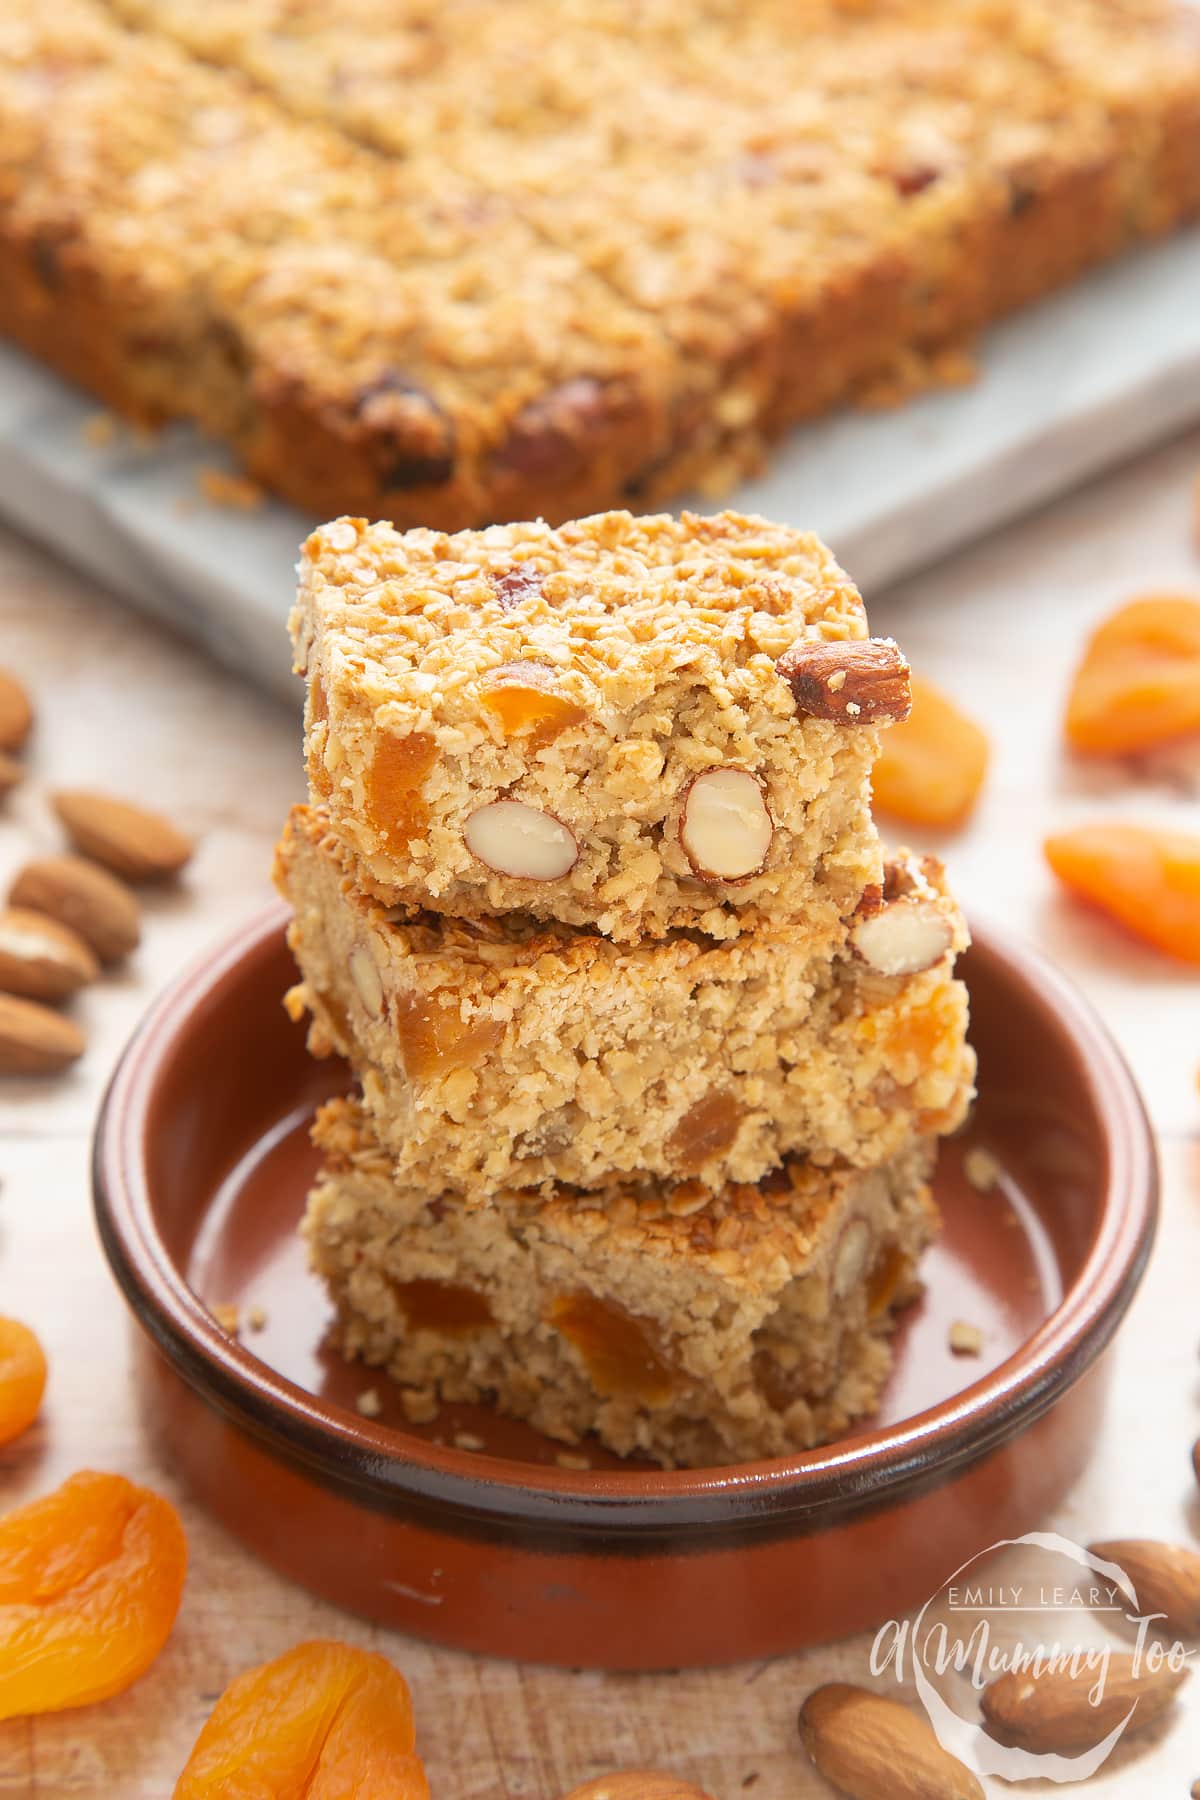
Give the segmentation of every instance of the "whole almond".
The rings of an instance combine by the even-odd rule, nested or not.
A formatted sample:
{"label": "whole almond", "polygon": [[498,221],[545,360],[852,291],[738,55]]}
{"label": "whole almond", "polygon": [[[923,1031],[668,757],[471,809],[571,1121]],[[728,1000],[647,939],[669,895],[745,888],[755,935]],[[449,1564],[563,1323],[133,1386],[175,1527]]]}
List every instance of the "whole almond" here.
{"label": "whole almond", "polygon": [[62,1000],[99,976],[99,965],[90,947],[76,932],[41,913],[17,907],[0,908],[0,991],[50,1003]]}
{"label": "whole almond", "polygon": [[194,844],[162,815],[94,790],[63,790],[52,795],[53,806],[77,849],[132,882],[162,881],[177,873],[191,858]]}
{"label": "whole almond", "polygon": [[64,855],[39,859],[26,865],[18,874],[9,892],[10,904],[42,913],[79,934],[105,965],[120,961],[138,946],[141,935],[139,906],[135,896],[125,884],[99,865],[82,857]]}
{"label": "whole almond", "polygon": [[20,749],[29,736],[33,723],[33,708],[24,687],[7,671],[0,669],[0,750],[9,751]]}
{"label": "whole almond", "polygon": [[41,1004],[0,993],[0,1075],[37,1075],[53,1073],[63,1069],[84,1053],[85,1041],[79,1027],[61,1014]]}
{"label": "whole almond", "polygon": [[24,777],[25,771],[23,765],[14,757],[0,750],[0,798],[6,794],[19,784]]}
{"label": "whole almond", "polygon": [[661,1771],[643,1770],[620,1770],[588,1781],[570,1790],[563,1800],[710,1800],[703,1790],[675,1775]]}
{"label": "whole almond", "polygon": [[1182,1636],[1200,1636],[1200,1554],[1190,1549],[1148,1540],[1109,1540],[1090,1545],[1090,1553],[1116,1564],[1127,1574],[1134,1587],[1142,1615],[1161,1614],[1168,1629]]}
{"label": "whole almond", "polygon": [[1146,1729],[1166,1712],[1189,1671],[1161,1666],[1151,1672],[1144,1660],[1135,1676],[1133,1655],[1111,1653],[1101,1698],[1095,1705],[1089,1697],[1102,1671],[1084,1668],[1074,1675],[1069,1668],[1052,1668],[1041,1674],[1009,1672],[986,1687],[981,1703],[985,1731],[999,1742],[1035,1753],[1065,1755],[1083,1752],[1100,1742],[1137,1704],[1124,1734],[1128,1737]]}
{"label": "whole almond", "polygon": [[974,1775],[958,1760],[943,1750],[929,1725],[900,1703],[849,1684],[833,1683],[815,1690],[804,1702],[799,1717],[800,1735],[819,1772],[855,1800],[946,1800],[984,1800],[983,1789]]}

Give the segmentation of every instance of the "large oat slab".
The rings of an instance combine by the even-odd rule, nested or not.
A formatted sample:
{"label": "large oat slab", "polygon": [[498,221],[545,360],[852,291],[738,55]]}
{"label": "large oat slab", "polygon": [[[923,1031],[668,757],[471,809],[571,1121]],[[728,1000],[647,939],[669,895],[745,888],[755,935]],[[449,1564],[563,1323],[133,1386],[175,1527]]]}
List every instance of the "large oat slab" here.
{"label": "large oat slab", "polygon": [[466,0],[439,22],[420,9],[328,0],[295,8],[127,4],[134,31],[93,0],[22,1],[0,31],[0,328],[132,417],[193,419],[227,440],[268,485],[325,517],[341,509],[450,528],[500,517],[568,517],[607,505],[720,487],[753,468],[785,427],[881,382],[909,388],[942,346],[1194,211],[1200,199],[1200,50],[1193,13],[1147,0],[931,7],[912,0],[871,10],[812,5],[796,33],[784,7],[573,5],[549,17],[539,0],[494,6]]}

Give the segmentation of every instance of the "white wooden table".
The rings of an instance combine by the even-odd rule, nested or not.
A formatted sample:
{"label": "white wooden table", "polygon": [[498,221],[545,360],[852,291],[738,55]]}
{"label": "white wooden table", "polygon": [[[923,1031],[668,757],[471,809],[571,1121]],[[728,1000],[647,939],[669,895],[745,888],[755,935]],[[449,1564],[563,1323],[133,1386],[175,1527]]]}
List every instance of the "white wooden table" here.
{"label": "white wooden table", "polygon": [[[163,1800],[215,1698],[235,1671],[317,1633],[382,1647],[406,1672],[414,1691],[420,1737],[437,1800],[552,1799],[575,1782],[611,1766],[673,1766],[726,1800],[751,1787],[756,1800],[796,1800],[829,1792],[808,1765],[794,1732],[797,1703],[818,1681],[866,1675],[866,1638],[761,1666],[667,1676],[611,1677],[530,1670],[435,1650],[353,1620],[276,1578],[191,1505],[140,1431],[126,1378],[131,1327],[93,1236],[87,1173],[89,1128],[112,1062],[151,996],[179,967],[267,897],[270,847],[288,804],[302,790],[297,721],[16,539],[0,533],[0,660],[27,678],[40,707],[32,780],[0,814],[0,879],[58,839],[39,793],[48,784],[89,783],[145,797],[197,832],[203,844],[181,892],[149,902],[145,945],[127,974],[88,993],[79,1010],[91,1039],[87,1058],[69,1079],[0,1089],[0,1308],[36,1326],[52,1370],[43,1421],[0,1455],[0,1505],[42,1494],[80,1466],[124,1471],[180,1500],[191,1544],[191,1572],[178,1626],[161,1660],[129,1694],[92,1710],[0,1726],[0,1796]],[[1118,1037],[1142,1084],[1160,1136],[1165,1176],[1164,1224],[1149,1276],[1120,1340],[1113,1398],[1090,1468],[1053,1523],[1072,1539],[1146,1535],[1193,1542],[1200,1536],[1200,1502],[1188,1456],[1200,1429],[1200,1093],[1200,1017],[1196,978],[1134,947],[1056,895],[1038,850],[1046,829],[1099,812],[1164,819],[1200,831],[1200,759],[1176,758],[1153,779],[1135,782],[1121,769],[1072,765],[1058,748],[1063,689],[1089,624],[1131,593],[1153,587],[1200,590],[1200,565],[1191,538],[1191,486],[1200,467],[1200,436],[1191,436],[872,602],[874,627],[898,634],[917,666],[954,690],[991,733],[996,756],[986,799],[970,829],[942,847],[967,906],[1037,940],[1084,986]],[[1108,1768],[1088,1793],[1183,1795],[1200,1772],[1200,1679],[1169,1733]]]}

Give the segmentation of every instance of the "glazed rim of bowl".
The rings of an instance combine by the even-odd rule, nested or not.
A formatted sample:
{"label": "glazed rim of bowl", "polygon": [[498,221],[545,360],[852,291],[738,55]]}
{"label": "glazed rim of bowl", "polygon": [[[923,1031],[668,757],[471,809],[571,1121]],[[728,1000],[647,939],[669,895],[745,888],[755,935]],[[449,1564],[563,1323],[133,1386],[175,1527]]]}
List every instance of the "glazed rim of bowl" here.
{"label": "glazed rim of bowl", "polygon": [[283,1460],[377,1510],[435,1512],[441,1527],[494,1531],[519,1520],[522,1528],[641,1537],[683,1533],[693,1542],[729,1528],[800,1531],[917,1494],[978,1459],[1045,1412],[1089,1368],[1112,1337],[1137,1287],[1149,1253],[1157,1214],[1157,1164],[1150,1127],[1133,1078],[1090,1004],[1041,956],[989,928],[974,933],[974,954],[1002,964],[1006,979],[1050,1009],[1075,1046],[1083,1078],[1106,1137],[1106,1168],[1097,1226],[1082,1265],[1053,1312],[1008,1360],[952,1397],[904,1420],[794,1456],[703,1469],[578,1471],[538,1465],[432,1443],[328,1404],[272,1370],[226,1334],[187,1284],[158,1229],[141,1146],[156,1083],[195,1011],[254,957],[275,953],[289,913],[276,902],[180,976],[154,1003],[123,1054],[103,1103],[94,1139],[93,1180],[99,1233],[114,1274],[141,1325],[185,1382]]}

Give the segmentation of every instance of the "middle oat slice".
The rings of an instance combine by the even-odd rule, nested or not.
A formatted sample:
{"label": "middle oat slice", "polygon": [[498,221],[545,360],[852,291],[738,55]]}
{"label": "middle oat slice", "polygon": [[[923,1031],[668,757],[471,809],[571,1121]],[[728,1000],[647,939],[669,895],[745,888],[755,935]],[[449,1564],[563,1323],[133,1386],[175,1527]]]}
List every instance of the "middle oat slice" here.
{"label": "middle oat slice", "polygon": [[719,943],[685,931],[631,945],[514,915],[476,921],[393,912],[356,885],[354,866],[321,810],[296,808],[278,851],[276,880],[295,911],[289,939],[304,979],[290,997],[293,1013],[311,1013],[311,1048],[342,1053],[359,1075],[373,1132],[394,1158],[398,1180],[479,1202],[501,1188],[601,1187],[616,1173],[666,1181],[757,1182],[797,1152],[814,1165],[875,1166],[896,1154],[911,1138],[945,1133],[960,1124],[973,1087],[974,1057],[964,1041],[968,996],[952,969],[967,932],[936,861],[902,852],[888,861],[882,888],[863,904],[846,932],[763,927]]}

